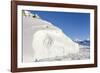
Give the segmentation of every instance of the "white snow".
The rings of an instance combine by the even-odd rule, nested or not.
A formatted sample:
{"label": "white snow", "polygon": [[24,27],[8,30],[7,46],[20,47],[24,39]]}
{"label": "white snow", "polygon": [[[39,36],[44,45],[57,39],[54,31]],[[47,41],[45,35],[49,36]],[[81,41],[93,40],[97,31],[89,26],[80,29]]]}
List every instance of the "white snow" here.
{"label": "white snow", "polygon": [[[76,60],[83,60],[90,59],[90,49],[85,48],[81,48],[79,52],[74,54],[69,54],[66,56],[62,56],[49,58],[42,59],[38,60],[38,62],[51,61],[55,61],[55,60],[59,61],[63,61]],[[33,62],[34,62],[34,61],[33,60]]]}
{"label": "white snow", "polygon": [[23,62],[27,62],[42,61],[47,61],[62,60],[66,60],[85,59],[89,58],[89,49],[79,49],[79,45],[73,41],[66,35],[65,35],[61,29],[55,26],[51,23],[47,21],[43,20],[36,14],[35,15],[30,13],[29,11],[25,11],[25,13],[23,10]]}
{"label": "white snow", "polygon": [[38,59],[50,58],[60,56],[66,56],[71,53],[78,53],[79,51],[79,45],[71,40],[71,39],[67,37],[61,32],[57,30],[45,29],[44,30],[40,30],[36,32],[33,36],[33,46],[34,58],[40,60]]}

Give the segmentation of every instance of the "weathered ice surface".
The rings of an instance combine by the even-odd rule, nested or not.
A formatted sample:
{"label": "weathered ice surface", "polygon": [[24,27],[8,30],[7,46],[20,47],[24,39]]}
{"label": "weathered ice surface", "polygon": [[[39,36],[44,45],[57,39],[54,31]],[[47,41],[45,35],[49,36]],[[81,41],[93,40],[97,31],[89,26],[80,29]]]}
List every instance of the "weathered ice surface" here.
{"label": "weathered ice surface", "polygon": [[33,50],[34,54],[33,52],[35,61],[37,59],[38,60],[48,58],[59,57],[64,56],[68,56],[66,55],[73,53],[71,54],[76,53],[80,52],[79,51],[79,45],[78,44],[74,42],[69,38],[65,35],[64,34],[63,32],[56,30],[52,30],[48,28],[49,29],[43,29],[36,32],[33,36]]}
{"label": "weathered ice surface", "polygon": [[[56,61],[54,60],[59,61],[64,61],[77,60],[83,60],[90,59],[90,49],[84,48],[80,48],[79,52],[77,53],[69,54],[66,56],[62,56],[49,58],[42,59],[35,61],[38,62],[51,61]],[[33,60],[33,62],[34,62],[34,61]]]}
{"label": "weathered ice surface", "polygon": [[64,60],[70,60],[81,59],[90,58],[85,55],[90,53],[89,52],[85,54],[84,55],[84,50],[79,48],[79,44],[73,41],[66,35],[65,35],[61,29],[55,26],[51,23],[44,20],[36,14],[31,14],[31,13],[27,11],[23,11],[23,62],[30,62],[47,61]]}

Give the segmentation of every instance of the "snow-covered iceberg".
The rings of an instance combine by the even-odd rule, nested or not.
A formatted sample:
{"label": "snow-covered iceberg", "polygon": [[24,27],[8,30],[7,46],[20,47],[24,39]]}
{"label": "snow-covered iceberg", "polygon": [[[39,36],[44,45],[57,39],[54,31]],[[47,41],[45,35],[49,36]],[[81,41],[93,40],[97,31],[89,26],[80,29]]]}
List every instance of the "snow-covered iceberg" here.
{"label": "snow-covered iceberg", "polygon": [[[36,14],[33,14],[28,11],[23,11],[23,24],[24,30],[23,32],[24,36],[23,40],[24,44],[24,48],[26,48],[26,52],[29,52],[25,54],[29,55],[28,54],[30,53],[31,55],[31,60],[35,61],[38,60],[49,58],[54,58],[64,56],[68,56],[70,54],[74,54],[79,52],[79,47],[78,43],[75,42],[70,38],[66,35],[65,35],[61,29],[55,26],[51,23],[47,21],[44,20]],[[29,51],[30,49],[30,52]]]}

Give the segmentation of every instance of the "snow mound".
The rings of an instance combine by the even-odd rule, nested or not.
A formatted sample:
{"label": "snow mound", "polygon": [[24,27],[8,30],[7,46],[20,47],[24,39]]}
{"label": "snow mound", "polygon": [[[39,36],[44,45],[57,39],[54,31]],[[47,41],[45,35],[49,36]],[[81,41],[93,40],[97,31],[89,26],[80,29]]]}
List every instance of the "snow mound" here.
{"label": "snow mound", "polygon": [[33,49],[34,53],[32,54],[34,54],[34,58],[38,60],[41,59],[50,58],[55,57],[59,56],[58,57],[62,56],[66,56],[71,53],[78,53],[79,52],[79,48],[78,44],[73,42],[70,38],[66,37],[62,32],[56,30],[44,29],[45,30],[40,30],[36,32],[33,36]]}
{"label": "snow mound", "polygon": [[[71,56],[70,54],[73,54],[73,57],[76,53],[77,55],[80,51],[78,43],[75,42],[70,39],[72,38],[70,38],[66,35],[65,35],[61,29],[55,26],[51,23],[45,20],[44,20],[36,14],[33,14],[28,11],[23,11],[23,61],[26,62],[38,61],[45,60],[53,60],[51,59],[55,60],[60,58],[67,57],[69,56],[71,59],[70,55]],[[66,58],[68,59],[70,58]]]}

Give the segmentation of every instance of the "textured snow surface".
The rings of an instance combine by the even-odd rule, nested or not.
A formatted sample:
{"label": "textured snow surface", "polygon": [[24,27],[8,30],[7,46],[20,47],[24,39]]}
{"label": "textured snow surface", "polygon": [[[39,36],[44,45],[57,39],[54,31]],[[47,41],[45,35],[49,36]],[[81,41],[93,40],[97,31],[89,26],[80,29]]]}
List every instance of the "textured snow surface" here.
{"label": "textured snow surface", "polygon": [[57,30],[46,29],[44,30],[40,30],[36,32],[33,36],[33,56],[35,61],[36,59],[39,60],[41,59],[54,57],[59,56],[66,56],[71,53],[78,53],[79,51],[79,45],[71,40],[70,38],[65,35],[64,34],[64,33]]}
{"label": "textured snow surface", "polygon": [[[45,59],[36,60],[35,62],[44,62],[44,61],[69,61],[69,60],[86,60],[86,59],[90,59],[90,49],[86,49],[85,47],[84,49],[82,48],[82,49],[80,49],[79,53],[76,54],[70,54],[66,56],[57,56],[57,57],[52,57],[52,58],[45,58]],[[34,62],[34,61],[33,62]]]}
{"label": "textured snow surface", "polygon": [[65,35],[61,29],[55,26],[51,23],[47,21],[43,20],[36,14],[35,15],[30,13],[30,12],[25,11],[27,12],[23,13],[23,50],[22,48],[23,52],[22,54],[23,58],[23,62],[33,62],[50,61],[55,61],[72,60],[89,59],[89,55],[90,51],[89,50],[91,49],[82,48],[84,49],[80,48],[79,47],[78,43],[77,43],[73,41],[66,35]]}

